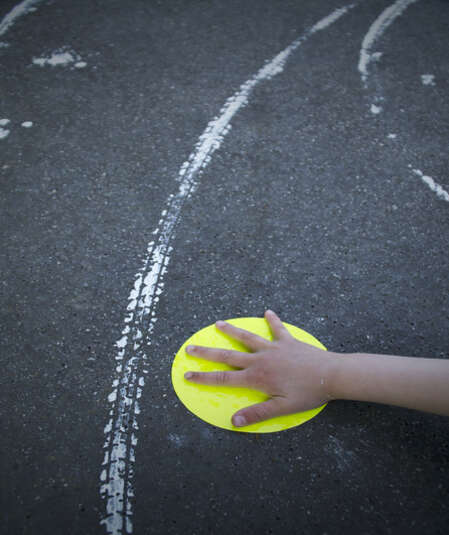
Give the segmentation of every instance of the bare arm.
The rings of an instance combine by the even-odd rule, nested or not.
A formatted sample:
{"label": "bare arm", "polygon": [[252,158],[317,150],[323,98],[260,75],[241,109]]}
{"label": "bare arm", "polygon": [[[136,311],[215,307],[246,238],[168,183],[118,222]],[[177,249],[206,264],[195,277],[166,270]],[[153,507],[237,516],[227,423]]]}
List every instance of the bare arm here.
{"label": "bare arm", "polygon": [[382,403],[449,415],[449,364],[448,360],[361,354],[341,354],[324,351],[299,341],[290,335],[276,314],[268,310],[265,315],[273,334],[274,340],[270,342],[252,333],[223,322],[217,322],[217,328],[244,343],[251,352],[247,353],[195,346],[187,348],[188,354],[218,362],[224,362],[236,368],[236,371],[216,372],[186,372],[185,379],[196,383],[248,387],[262,391],[270,397],[267,401],[239,410],[232,418],[234,425],[242,426],[286,414],[312,409],[334,399],[344,399]]}
{"label": "bare arm", "polygon": [[405,407],[449,416],[449,361],[441,359],[420,358],[384,355],[360,354],[349,354],[337,356],[331,384],[331,395],[333,399],[342,399],[375,402]]}

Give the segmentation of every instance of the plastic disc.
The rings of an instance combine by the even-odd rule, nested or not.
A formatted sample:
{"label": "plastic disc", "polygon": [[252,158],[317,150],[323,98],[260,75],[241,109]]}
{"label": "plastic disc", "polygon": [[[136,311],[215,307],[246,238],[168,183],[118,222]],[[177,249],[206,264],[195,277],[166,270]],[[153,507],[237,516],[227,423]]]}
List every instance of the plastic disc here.
{"label": "plastic disc", "polygon": [[[326,405],[303,412],[281,416],[265,421],[238,428],[232,424],[231,418],[234,413],[243,408],[270,399],[267,395],[259,391],[240,387],[201,385],[187,381],[184,377],[186,371],[199,371],[204,372],[222,370],[232,370],[233,368],[225,364],[209,361],[188,355],[184,349],[189,345],[197,345],[235,350],[245,352],[249,352],[240,342],[231,338],[220,331],[213,324],[202,329],[186,340],[177,353],[173,362],[171,375],[174,389],[181,402],[196,416],[208,423],[224,429],[243,432],[260,433],[276,432],[300,425],[317,415]],[[269,325],[264,318],[238,318],[225,321],[270,340],[273,339]],[[290,334],[299,340],[322,349],[326,349],[319,341],[307,332],[292,325],[284,323]]]}

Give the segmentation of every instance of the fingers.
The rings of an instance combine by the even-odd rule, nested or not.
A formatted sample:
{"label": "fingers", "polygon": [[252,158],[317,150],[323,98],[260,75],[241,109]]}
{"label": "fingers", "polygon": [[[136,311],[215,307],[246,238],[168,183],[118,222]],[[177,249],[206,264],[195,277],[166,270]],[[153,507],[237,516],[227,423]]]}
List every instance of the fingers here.
{"label": "fingers", "polygon": [[264,338],[257,335],[246,330],[237,327],[229,323],[223,321],[219,321],[215,324],[217,328],[224,333],[229,335],[229,336],[238,340],[243,343],[246,347],[254,351],[265,348],[270,342]]}
{"label": "fingers", "polygon": [[184,378],[195,383],[207,385],[232,386],[246,386],[245,375],[245,371],[226,371],[204,372],[189,372],[191,371],[185,373]]}
{"label": "fingers", "polygon": [[274,339],[279,339],[290,335],[288,331],[278,316],[271,310],[267,310],[265,313],[265,318],[269,324],[271,330],[273,335]]}
{"label": "fingers", "polygon": [[240,427],[267,420],[286,413],[287,412],[282,398],[272,398],[267,401],[244,408],[233,415],[232,420],[233,426]]}
{"label": "fingers", "polygon": [[244,368],[248,367],[253,361],[254,357],[250,354],[236,351],[216,348],[211,348],[199,346],[193,346],[191,345],[186,348],[186,352],[191,355],[215,362],[225,363],[226,364],[233,367]]}

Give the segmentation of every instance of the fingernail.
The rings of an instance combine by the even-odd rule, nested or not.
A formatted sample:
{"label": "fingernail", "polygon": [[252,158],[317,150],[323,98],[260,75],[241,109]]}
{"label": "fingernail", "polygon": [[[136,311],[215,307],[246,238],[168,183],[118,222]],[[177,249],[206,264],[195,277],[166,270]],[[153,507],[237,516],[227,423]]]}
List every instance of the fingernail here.
{"label": "fingernail", "polygon": [[234,425],[238,427],[246,425],[246,420],[243,416],[239,415],[234,418]]}
{"label": "fingernail", "polygon": [[225,322],[220,320],[221,321],[217,321],[216,324],[217,327],[221,328],[225,326]]}
{"label": "fingernail", "polygon": [[191,379],[193,377],[193,373],[191,372],[186,372],[184,376],[186,380],[187,379]]}
{"label": "fingernail", "polygon": [[186,347],[186,352],[189,353],[193,352],[195,350],[195,346],[191,345],[190,345]]}
{"label": "fingernail", "polygon": [[274,314],[274,312],[273,311],[269,309],[269,310],[266,311],[267,314]]}

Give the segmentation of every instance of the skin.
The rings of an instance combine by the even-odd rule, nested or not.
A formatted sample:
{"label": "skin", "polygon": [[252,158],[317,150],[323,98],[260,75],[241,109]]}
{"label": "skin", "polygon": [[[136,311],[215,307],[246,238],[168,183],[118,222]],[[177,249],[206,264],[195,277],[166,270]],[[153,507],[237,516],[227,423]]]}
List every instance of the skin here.
{"label": "skin", "polygon": [[184,378],[195,383],[213,385],[242,386],[259,390],[270,396],[267,401],[240,410],[233,415],[232,422],[235,426],[240,427],[272,418],[281,415],[294,413],[318,407],[327,402],[337,399],[364,401],[395,405],[449,416],[449,360],[365,354],[341,354],[322,350],[299,341],[292,337],[274,312],[266,311],[265,316],[273,335],[272,342],[222,321],[215,323],[218,329],[243,343],[250,353],[197,346],[189,346],[186,350],[191,355],[212,361],[225,363],[237,369],[230,371],[206,372],[187,372]]}

